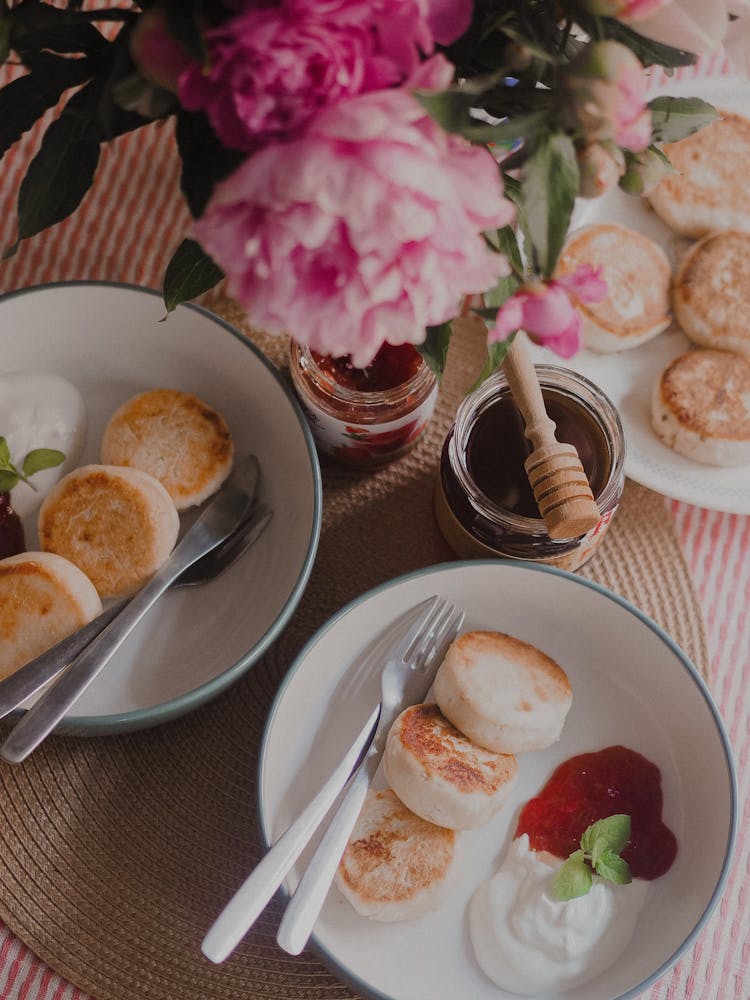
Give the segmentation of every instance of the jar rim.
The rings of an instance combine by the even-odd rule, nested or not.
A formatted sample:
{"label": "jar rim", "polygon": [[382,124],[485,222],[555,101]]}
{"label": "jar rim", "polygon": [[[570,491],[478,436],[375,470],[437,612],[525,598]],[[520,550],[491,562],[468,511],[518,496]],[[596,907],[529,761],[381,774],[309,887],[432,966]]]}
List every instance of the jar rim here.
{"label": "jar rim", "polygon": [[420,364],[415,373],[404,382],[385,390],[365,391],[347,388],[324,373],[317,363],[310,348],[291,339],[290,348],[293,359],[296,351],[298,363],[302,363],[309,375],[314,381],[318,390],[330,396],[354,406],[368,405],[373,406],[384,403],[391,405],[396,404],[427,385],[437,384],[437,377],[421,354]]}
{"label": "jar rim", "polygon": [[[465,453],[469,435],[480,413],[497,398],[511,391],[503,369],[498,369],[475,390],[463,399],[457,410],[448,452],[451,466],[464,491],[481,514],[508,527],[527,534],[545,530],[543,519],[517,514],[497,504],[481,490],[470,474],[467,466],[460,456]],[[606,438],[610,449],[611,465],[606,483],[595,500],[602,515],[618,497],[624,472],[626,445],[623,427],[618,411],[610,399],[602,389],[586,377],[570,369],[550,364],[534,364],[541,385],[572,397],[582,404],[597,422]]]}

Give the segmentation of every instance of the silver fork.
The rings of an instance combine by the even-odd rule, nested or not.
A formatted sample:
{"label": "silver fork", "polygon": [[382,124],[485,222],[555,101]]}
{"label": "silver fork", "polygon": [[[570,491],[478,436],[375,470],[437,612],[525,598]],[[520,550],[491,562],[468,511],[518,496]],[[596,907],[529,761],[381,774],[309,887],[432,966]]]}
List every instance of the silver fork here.
{"label": "silver fork", "polygon": [[[463,612],[457,612],[446,600],[435,597],[419,606],[417,617],[395,643],[384,648],[382,641],[364,658],[367,663],[372,655],[387,656],[381,679],[381,701],[341,762],[315,797],[275,843],[237,891],[207,933],[202,944],[203,953],[214,962],[223,962],[250,929],[286,876],[345,785],[363,751],[382,735],[383,741],[391,723],[401,709],[421,699],[426,693],[449,644],[455,637],[463,619]],[[356,776],[374,752],[370,749],[361,766],[355,772]]]}
{"label": "silver fork", "polygon": [[380,714],[376,732],[367,754],[350,779],[346,792],[287,907],[277,932],[277,943],[290,954],[299,954],[306,945],[329,890],[337,868],[382,758],[388,733],[395,719],[405,707],[420,701],[426,696],[438,667],[463,624],[464,613],[444,599],[426,630],[417,636],[401,657],[390,659],[382,673]]}
{"label": "silver fork", "polygon": [[[69,665],[108,624],[116,618],[133,598],[129,597],[117,602],[90,622],[18,669],[14,673],[0,681],[0,719],[4,718]],[[185,570],[169,589],[201,585],[216,578],[245,552],[262,533],[272,517],[272,510],[263,502],[254,506],[226,540]]]}

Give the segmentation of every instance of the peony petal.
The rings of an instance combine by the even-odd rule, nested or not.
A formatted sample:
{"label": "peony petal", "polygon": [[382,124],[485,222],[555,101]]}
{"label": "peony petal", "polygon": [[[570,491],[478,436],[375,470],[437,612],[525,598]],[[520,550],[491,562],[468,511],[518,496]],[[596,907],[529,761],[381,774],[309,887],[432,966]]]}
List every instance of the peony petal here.
{"label": "peony petal", "polygon": [[525,302],[528,297],[526,293],[516,292],[500,307],[494,325],[488,334],[487,340],[488,344],[506,340],[510,334],[521,328],[524,321],[524,308]]}
{"label": "peony petal", "polygon": [[555,283],[562,286],[583,304],[598,302],[606,298],[608,291],[607,283],[602,277],[602,267],[593,267],[588,264],[583,264],[570,274],[555,279]]}

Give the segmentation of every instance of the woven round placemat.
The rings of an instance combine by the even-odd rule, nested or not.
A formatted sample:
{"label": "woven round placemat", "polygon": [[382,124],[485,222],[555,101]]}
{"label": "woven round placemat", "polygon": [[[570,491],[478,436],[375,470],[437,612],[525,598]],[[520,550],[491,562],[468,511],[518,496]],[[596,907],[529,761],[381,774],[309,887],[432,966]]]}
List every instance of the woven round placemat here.
{"label": "woven round placemat", "polygon": [[[44,743],[23,766],[0,765],[0,918],[58,973],[100,1000],[263,1000],[339,1000],[355,996],[309,953],[294,959],[279,950],[274,941],[282,903],[274,901],[230,960],[217,968],[202,957],[199,944],[211,920],[262,854],[256,815],[257,764],[264,723],[276,689],[301,645],[341,606],[364,591],[405,572],[454,558],[435,526],[431,494],[441,445],[459,402],[476,377],[484,351],[481,335],[467,323],[456,332],[434,422],[416,449],[396,463],[367,475],[324,464],[324,520],[317,559],[305,595],[283,635],[244,678],[213,702],[181,720],[143,733],[92,739],[53,738]],[[630,482],[604,545],[581,573],[628,598],[665,628],[706,675],[707,655],[699,605],[662,498]],[[247,331],[281,367],[284,363],[286,344]],[[228,301],[216,299],[212,308],[241,328],[242,316]]]}

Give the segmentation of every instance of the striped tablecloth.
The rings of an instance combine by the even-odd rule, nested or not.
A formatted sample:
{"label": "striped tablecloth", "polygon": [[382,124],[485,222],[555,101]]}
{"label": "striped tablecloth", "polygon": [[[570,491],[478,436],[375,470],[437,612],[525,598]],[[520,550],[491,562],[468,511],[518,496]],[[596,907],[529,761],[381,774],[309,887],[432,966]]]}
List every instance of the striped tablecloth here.
{"label": "striped tablecloth", "polygon": [[[726,723],[738,768],[740,799],[740,833],[732,871],[723,898],[695,945],[668,975],[644,995],[651,1000],[748,1000],[750,996],[750,816],[747,808],[750,774],[750,518],[707,510],[666,499],[702,603],[711,657],[711,688]],[[155,127],[130,135],[103,149],[96,184],[77,214],[54,229],[22,246],[17,255],[0,267],[0,292],[50,281],[81,279],[108,279],[158,287],[168,258],[185,234],[189,218],[179,196],[179,164],[174,151],[171,127]],[[5,1000],[86,1000],[85,995],[47,968],[26,946],[0,925],[0,999]],[[3,160],[0,176],[0,246],[10,245],[14,236],[14,198],[23,169],[38,141],[38,131],[24,138]],[[724,63],[715,59],[702,72],[721,72]]]}

